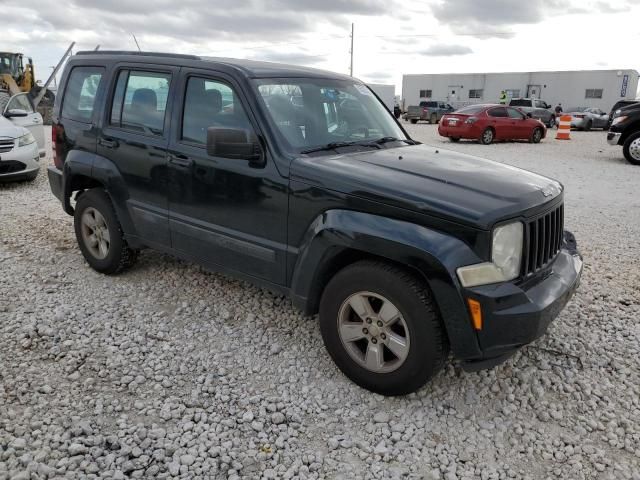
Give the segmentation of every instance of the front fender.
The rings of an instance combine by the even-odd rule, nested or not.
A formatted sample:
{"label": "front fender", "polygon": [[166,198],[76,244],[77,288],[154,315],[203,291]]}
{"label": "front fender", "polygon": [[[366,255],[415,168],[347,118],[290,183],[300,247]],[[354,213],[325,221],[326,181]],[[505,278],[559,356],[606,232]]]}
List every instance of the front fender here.
{"label": "front fender", "polygon": [[300,247],[291,280],[291,292],[294,303],[306,313],[312,313],[315,309],[325,271],[343,252],[350,250],[388,259],[415,269],[426,279],[433,294],[445,325],[453,352],[457,357],[468,358],[481,355],[476,334],[471,325],[468,314],[454,270],[461,265],[477,263],[481,260],[468,245],[454,237],[413,223],[356,211],[335,209],[327,211],[316,218],[307,230]]}

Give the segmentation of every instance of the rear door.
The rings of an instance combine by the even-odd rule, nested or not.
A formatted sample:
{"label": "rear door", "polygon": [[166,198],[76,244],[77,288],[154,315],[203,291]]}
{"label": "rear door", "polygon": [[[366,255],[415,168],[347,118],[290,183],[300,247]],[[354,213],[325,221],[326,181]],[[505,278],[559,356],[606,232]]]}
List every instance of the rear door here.
{"label": "rear door", "polygon": [[516,138],[516,133],[513,120],[508,115],[505,107],[493,107],[486,112],[489,120],[489,124],[494,128],[496,139],[507,139]]}
{"label": "rear door", "polygon": [[163,247],[170,246],[168,218],[167,169],[167,150],[169,138],[169,127],[173,93],[179,68],[164,65],[120,63],[115,66],[104,126],[98,139],[98,154],[111,160],[116,166],[125,183],[126,204],[139,236],[150,246]]}
{"label": "rear door", "polygon": [[43,156],[45,151],[45,141],[43,121],[41,114],[36,111],[27,93],[19,93],[12,97],[7,104],[3,113],[4,115],[11,110],[23,110],[27,112],[27,117],[11,117],[11,121],[16,125],[24,127],[30,130],[37,142],[40,155]]}

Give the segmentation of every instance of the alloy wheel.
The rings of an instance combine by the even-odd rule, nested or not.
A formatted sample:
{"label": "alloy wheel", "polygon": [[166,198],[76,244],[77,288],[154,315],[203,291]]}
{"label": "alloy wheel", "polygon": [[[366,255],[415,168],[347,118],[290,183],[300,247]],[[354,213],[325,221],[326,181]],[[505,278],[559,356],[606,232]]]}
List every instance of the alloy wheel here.
{"label": "alloy wheel", "polygon": [[638,139],[633,140],[629,146],[629,153],[634,160],[639,161],[640,161],[640,138],[636,138]]}
{"label": "alloy wheel", "polygon": [[399,368],[407,358],[410,347],[410,341],[409,330],[403,316],[395,305],[386,298],[373,292],[362,291],[350,295],[341,305],[337,318],[339,336],[343,346],[353,360],[362,367],[374,373],[386,373],[391,372]]}
{"label": "alloy wheel", "polygon": [[91,254],[98,259],[103,259],[107,257],[111,241],[107,224],[105,219],[101,213],[93,207],[89,207],[82,213],[81,222],[81,230],[83,242]]}

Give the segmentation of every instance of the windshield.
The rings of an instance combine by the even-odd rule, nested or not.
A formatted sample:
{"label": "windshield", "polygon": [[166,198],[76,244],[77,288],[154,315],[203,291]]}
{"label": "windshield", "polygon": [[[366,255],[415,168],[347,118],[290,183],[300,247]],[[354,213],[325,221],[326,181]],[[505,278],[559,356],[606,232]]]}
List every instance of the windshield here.
{"label": "windshield", "polygon": [[521,99],[512,99],[510,102],[510,106],[521,106],[528,107],[532,106],[532,104],[531,100]]}
{"label": "windshield", "polygon": [[568,109],[567,112],[582,112],[587,110],[587,107],[575,107]]}
{"label": "windshield", "polygon": [[473,105],[471,106],[467,106],[455,111],[454,113],[464,114],[468,114],[470,115],[479,113],[483,111],[486,107],[482,105]]}
{"label": "windshield", "polygon": [[351,142],[374,141],[379,139],[393,137],[402,140],[408,139],[390,113],[365,85],[349,80],[302,78],[289,78],[287,79],[262,79],[254,81],[266,108],[282,136],[291,147],[298,152],[312,148],[342,142]]}

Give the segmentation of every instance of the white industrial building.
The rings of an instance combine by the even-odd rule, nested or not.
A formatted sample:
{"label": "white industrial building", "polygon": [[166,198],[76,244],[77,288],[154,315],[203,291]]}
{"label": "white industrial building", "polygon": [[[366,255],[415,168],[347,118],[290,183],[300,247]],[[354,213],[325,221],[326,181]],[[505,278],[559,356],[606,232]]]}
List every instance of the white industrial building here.
{"label": "white industrial building", "polygon": [[434,100],[445,101],[456,107],[476,103],[497,103],[502,89],[511,97],[534,97],[542,99],[554,106],[559,102],[566,108],[581,106],[598,107],[608,112],[616,101],[623,99],[634,99],[638,94],[638,72],[634,70],[587,70],[583,71],[566,71],[448,74],[408,74],[403,76],[402,89],[403,106],[415,105],[424,100]]}
{"label": "white industrial building", "polygon": [[391,112],[393,112],[395,100],[395,85],[391,84],[371,84],[371,83],[367,85],[374,91],[387,107]]}

